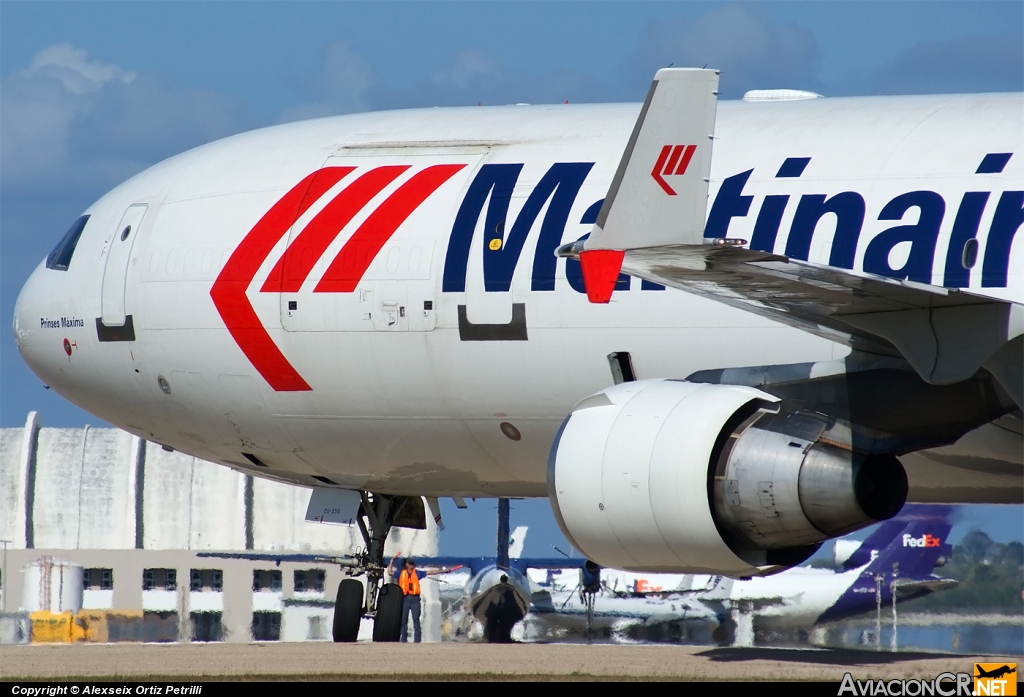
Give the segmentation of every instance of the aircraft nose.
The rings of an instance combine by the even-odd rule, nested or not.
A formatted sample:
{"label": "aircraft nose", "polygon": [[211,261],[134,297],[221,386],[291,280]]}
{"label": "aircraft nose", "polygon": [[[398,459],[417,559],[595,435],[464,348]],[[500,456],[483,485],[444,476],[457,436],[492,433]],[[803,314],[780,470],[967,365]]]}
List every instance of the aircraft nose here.
{"label": "aircraft nose", "polygon": [[23,359],[37,376],[48,386],[61,383],[66,372],[65,368],[78,340],[78,335],[84,331],[85,323],[73,307],[73,298],[62,292],[61,283],[64,279],[48,278],[55,275],[46,269],[43,263],[27,279],[16,300],[12,325],[15,342]]}
{"label": "aircraft nose", "polygon": [[40,269],[36,268],[26,281],[18,295],[15,305],[12,325],[15,342],[23,358],[37,375],[45,380],[45,376],[40,374],[40,363],[38,353],[38,340],[37,335],[42,323],[43,309],[46,303],[42,293],[44,286],[42,282]]}

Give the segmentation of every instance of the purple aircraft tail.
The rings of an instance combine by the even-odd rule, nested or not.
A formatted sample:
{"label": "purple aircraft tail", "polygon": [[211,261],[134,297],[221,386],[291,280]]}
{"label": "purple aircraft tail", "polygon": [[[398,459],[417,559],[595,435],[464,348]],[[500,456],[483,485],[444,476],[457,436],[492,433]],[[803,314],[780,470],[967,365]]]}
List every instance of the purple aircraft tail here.
{"label": "purple aircraft tail", "polygon": [[[881,555],[884,551],[893,555],[892,561],[903,563],[900,558],[905,551],[908,559],[912,558],[918,566],[922,564],[926,565],[931,557],[937,560],[943,555],[947,560],[951,551],[946,542],[951,526],[950,521],[957,509],[954,505],[907,504],[897,516],[881,524],[872,532],[843,564],[843,572],[864,566]],[[923,535],[940,538],[944,554],[934,554],[935,547],[913,547],[909,542],[904,547],[903,540],[906,535],[919,538]],[[911,552],[918,549],[932,551],[922,555]],[[924,574],[929,575],[934,567],[934,563]],[[890,552],[889,547],[896,544]]]}
{"label": "purple aircraft tail", "polygon": [[891,604],[894,587],[899,601],[906,600],[953,586],[956,582],[933,575],[934,568],[943,565],[951,556],[952,547],[947,540],[952,527],[950,519],[957,509],[952,506],[930,505],[907,505],[897,517],[880,525],[861,545],[845,563],[843,571],[861,570],[847,591],[819,618],[819,622],[839,619],[868,611],[875,607],[880,593],[882,605]]}

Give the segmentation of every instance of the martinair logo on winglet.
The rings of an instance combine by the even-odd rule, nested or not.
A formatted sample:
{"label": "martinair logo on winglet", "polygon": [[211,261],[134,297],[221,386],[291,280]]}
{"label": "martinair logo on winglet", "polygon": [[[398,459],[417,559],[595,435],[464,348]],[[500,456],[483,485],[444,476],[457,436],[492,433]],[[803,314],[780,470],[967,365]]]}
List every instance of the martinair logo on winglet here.
{"label": "martinair logo on winglet", "polygon": [[661,151],[651,174],[654,179],[669,196],[676,196],[675,192],[663,177],[684,175],[697,147],[694,143],[688,145],[665,145]]}
{"label": "martinair logo on winglet", "polygon": [[930,534],[926,534],[918,538],[913,537],[909,534],[904,534],[902,537],[903,547],[911,547],[922,548],[939,547],[941,544],[941,539]]}

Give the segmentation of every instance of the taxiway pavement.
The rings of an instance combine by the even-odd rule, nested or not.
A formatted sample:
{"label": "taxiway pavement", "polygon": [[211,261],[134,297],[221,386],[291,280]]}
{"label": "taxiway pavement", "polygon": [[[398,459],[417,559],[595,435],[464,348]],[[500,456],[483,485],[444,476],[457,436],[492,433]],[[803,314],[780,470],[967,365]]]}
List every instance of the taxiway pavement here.
{"label": "taxiway pavement", "polygon": [[1006,660],[1024,663],[1023,658],[953,656],[844,650],[800,650],[753,648],[718,648],[670,645],[559,644],[524,644],[504,645],[459,643],[409,644],[258,643],[254,644],[123,644],[0,646],[0,679],[172,679],[178,681],[203,678],[312,680],[379,679],[497,679],[655,679],[730,680],[822,680],[839,682],[848,670],[855,679],[933,678],[943,672],[973,672],[973,663]]}

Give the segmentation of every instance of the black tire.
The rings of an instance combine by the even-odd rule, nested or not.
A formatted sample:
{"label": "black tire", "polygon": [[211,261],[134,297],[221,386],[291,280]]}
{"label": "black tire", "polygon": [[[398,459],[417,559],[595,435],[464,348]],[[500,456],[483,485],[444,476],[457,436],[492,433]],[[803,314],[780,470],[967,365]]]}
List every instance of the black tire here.
{"label": "black tire", "polygon": [[486,622],[484,629],[484,640],[488,643],[498,643],[505,644],[512,643],[511,633],[515,623],[510,624],[506,618],[497,618]]}
{"label": "black tire", "polygon": [[712,639],[720,646],[730,646],[735,642],[736,622],[730,618],[721,619],[720,625],[712,632]]}
{"label": "black tire", "polygon": [[398,642],[400,637],[403,603],[403,592],[398,584],[390,583],[382,586],[379,592],[377,603],[372,636],[374,642]]}
{"label": "black tire", "polygon": [[356,642],[359,630],[361,618],[363,613],[363,585],[357,579],[345,579],[339,583],[336,601],[333,623],[333,642]]}

